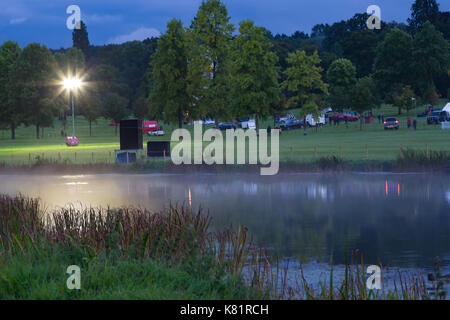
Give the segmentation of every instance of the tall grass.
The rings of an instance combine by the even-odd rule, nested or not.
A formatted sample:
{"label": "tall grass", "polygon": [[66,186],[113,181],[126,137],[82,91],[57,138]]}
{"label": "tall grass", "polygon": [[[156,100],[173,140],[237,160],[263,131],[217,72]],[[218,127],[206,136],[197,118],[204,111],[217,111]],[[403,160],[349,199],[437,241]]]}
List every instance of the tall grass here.
{"label": "tall grass", "polygon": [[[302,269],[296,281],[288,280],[289,265],[280,263],[276,257],[272,257],[262,248],[255,246],[246,227],[242,226],[231,227],[223,231],[211,232],[211,217],[199,211],[195,212],[185,207],[170,207],[163,212],[154,213],[138,208],[89,208],[78,210],[72,207],[62,208],[50,213],[45,213],[37,200],[21,196],[11,197],[0,194],[0,288],[3,281],[10,292],[15,292],[12,283],[21,287],[20,276],[16,274],[15,282],[7,278],[2,270],[7,269],[13,274],[27,267],[42,273],[37,278],[49,278],[48,272],[33,265],[34,261],[45,265],[47,260],[56,255],[60,257],[54,261],[90,261],[85,267],[93,271],[88,277],[92,286],[98,287],[92,276],[106,276],[98,270],[104,270],[103,264],[110,266],[119,263],[118,271],[129,274],[125,267],[139,269],[147,281],[152,271],[144,269],[158,261],[172,270],[181,270],[188,273],[185,277],[198,279],[203,285],[194,285],[210,292],[209,298],[254,299],[336,299],[340,300],[355,299],[429,299],[422,275],[400,275],[400,281],[392,292],[387,292],[384,287],[376,292],[366,290],[364,259],[357,261],[354,254],[350,263],[346,263],[345,279],[340,283],[333,283],[333,268],[328,283],[323,281],[318,288],[306,282]],[[110,297],[106,292],[116,285],[122,287],[123,276],[112,274],[116,282],[103,283],[104,291],[99,287],[95,297]],[[64,298],[77,298],[66,294],[63,289],[58,289]],[[166,296],[177,296],[178,289],[172,288],[171,294]],[[33,286],[45,286],[45,281]],[[133,286],[129,285],[129,292],[133,293]]]}

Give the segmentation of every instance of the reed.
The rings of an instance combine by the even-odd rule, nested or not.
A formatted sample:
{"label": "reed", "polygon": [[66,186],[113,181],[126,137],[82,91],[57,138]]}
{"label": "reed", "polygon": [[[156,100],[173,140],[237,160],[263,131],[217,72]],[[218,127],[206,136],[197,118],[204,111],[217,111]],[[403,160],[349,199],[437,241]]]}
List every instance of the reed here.
{"label": "reed", "polygon": [[225,283],[231,288],[227,292],[233,292],[232,296],[225,295],[222,297],[245,299],[317,299],[340,300],[401,299],[430,299],[425,282],[420,273],[414,274],[400,273],[394,291],[385,292],[384,276],[382,276],[382,290],[370,291],[366,288],[365,268],[363,256],[358,252],[352,252],[350,261],[346,259],[345,278],[340,284],[333,281],[333,260],[331,259],[331,274],[328,282],[324,281],[318,287],[306,282],[302,267],[294,280],[290,278],[289,262],[283,264],[266,250],[254,244],[247,228],[243,226],[233,226],[223,231],[212,232],[210,227],[212,220],[208,214],[204,214],[199,210],[195,212],[188,208],[171,206],[161,212],[152,213],[145,209],[129,207],[113,209],[109,208],[94,208],[76,209],[72,207],[62,208],[50,213],[45,212],[38,199],[31,199],[20,195],[15,197],[0,195],[0,286],[2,286],[2,269],[15,261],[31,261],[33,256],[42,259],[50,254],[65,255],[76,261],[104,261],[107,265],[121,262],[127,265],[142,266],[156,261],[176,270],[181,268],[200,281],[204,278],[210,279],[214,283]]}

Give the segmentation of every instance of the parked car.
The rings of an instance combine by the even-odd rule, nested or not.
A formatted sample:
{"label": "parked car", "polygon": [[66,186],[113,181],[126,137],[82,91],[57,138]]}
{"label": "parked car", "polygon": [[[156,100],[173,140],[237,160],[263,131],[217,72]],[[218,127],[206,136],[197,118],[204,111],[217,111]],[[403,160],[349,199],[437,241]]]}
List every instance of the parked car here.
{"label": "parked car", "polygon": [[280,123],[280,124],[290,119],[295,119],[295,116],[291,114],[287,114],[286,116],[281,117],[277,117],[275,120],[276,123]]}
{"label": "parked car", "polygon": [[149,133],[154,131],[158,131],[159,129],[158,122],[156,121],[143,121],[142,124],[143,128],[143,132],[145,133]]}
{"label": "parked car", "polygon": [[335,121],[336,120],[340,122],[341,121],[345,121],[346,116],[347,117],[347,121],[351,121],[350,122],[359,120],[359,116],[354,112],[348,112],[344,113],[335,113],[329,116],[329,118],[331,121]]}
{"label": "parked car", "polygon": [[156,130],[147,132],[148,135],[151,136],[164,136],[165,134],[165,132],[163,130],[159,129],[160,130]]}
{"label": "parked car", "polygon": [[289,119],[280,124],[280,129],[285,130],[298,129],[303,127],[303,121],[296,118],[292,118],[294,119]]}
{"label": "parked car", "polygon": [[120,124],[121,123],[117,123],[113,121],[109,123],[108,122],[108,126],[119,126]]}
{"label": "parked car", "polygon": [[384,128],[385,130],[392,129],[398,130],[399,128],[399,120],[397,118],[393,117],[388,117],[390,118],[386,118],[384,122]]}
{"label": "parked car", "polygon": [[[218,124],[218,128],[219,130],[236,129],[236,126],[232,123],[226,123],[221,122]],[[216,128],[216,126],[213,126],[213,128]]]}
{"label": "parked car", "polygon": [[78,138],[77,137],[67,136],[66,139],[66,145],[69,146],[78,146],[79,142]]}
{"label": "parked car", "polygon": [[430,124],[438,124],[445,121],[449,121],[450,119],[450,115],[448,112],[440,110],[435,110],[429,114],[427,118],[427,123]]}

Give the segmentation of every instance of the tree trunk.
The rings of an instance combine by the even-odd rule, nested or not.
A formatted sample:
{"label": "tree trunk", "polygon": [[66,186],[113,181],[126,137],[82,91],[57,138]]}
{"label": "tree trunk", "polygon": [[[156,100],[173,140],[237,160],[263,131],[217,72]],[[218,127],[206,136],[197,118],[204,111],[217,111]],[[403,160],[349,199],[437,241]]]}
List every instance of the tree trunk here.
{"label": "tree trunk", "polygon": [[39,124],[36,124],[36,139],[40,139],[40,131],[39,128],[40,130]]}
{"label": "tree trunk", "polygon": [[401,115],[401,107],[398,107],[398,115]]}
{"label": "tree trunk", "polygon": [[44,138],[45,138],[44,133],[44,127],[42,127],[42,132],[41,137]]}
{"label": "tree trunk", "polygon": [[363,121],[363,115],[361,115],[360,118],[360,131],[362,131]]}
{"label": "tree trunk", "polygon": [[306,136],[307,135],[306,126],[307,126],[306,119],[306,115],[304,118],[303,128],[304,126],[304,135]]}
{"label": "tree trunk", "polygon": [[15,124],[14,122],[11,122],[10,126],[11,128],[11,139],[14,140],[15,138],[15,127],[16,129]]}
{"label": "tree trunk", "polygon": [[93,121],[89,120],[89,135],[92,136],[92,125],[91,127],[92,122]]}

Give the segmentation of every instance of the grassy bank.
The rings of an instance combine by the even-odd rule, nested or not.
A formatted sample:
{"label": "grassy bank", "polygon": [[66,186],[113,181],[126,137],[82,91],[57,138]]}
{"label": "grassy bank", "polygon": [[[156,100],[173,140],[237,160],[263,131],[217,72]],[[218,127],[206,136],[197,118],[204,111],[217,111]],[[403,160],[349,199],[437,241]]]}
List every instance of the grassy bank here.
{"label": "grassy bank", "polygon": [[[13,164],[0,161],[0,174],[21,173],[52,174],[90,174],[113,173],[174,173],[178,174],[191,173],[249,173],[260,174],[260,165],[174,165],[170,158],[138,159],[136,163],[128,164],[119,164],[111,162],[81,163],[74,163],[70,161],[65,161],[37,158],[33,162]],[[450,152],[425,149],[402,148],[394,160],[345,160],[338,155],[323,156],[314,160],[302,162],[292,161],[284,159],[279,165],[279,173],[306,172],[346,171],[369,172],[425,172],[429,171],[450,172]]]}
{"label": "grassy bank", "polygon": [[[346,126],[343,122],[338,126],[330,125],[317,129],[309,128],[305,137],[302,130],[294,130],[283,132],[280,137],[280,162],[308,163],[316,161],[321,158],[337,157],[348,162],[375,161],[394,161],[399,155],[402,148],[406,149],[446,151],[450,152],[450,130],[442,130],[440,126],[426,124],[426,118],[418,118],[417,130],[407,129],[407,114],[397,115],[397,108],[390,105],[383,105],[380,110],[376,110],[374,114],[383,113],[385,117],[396,116],[400,121],[400,131],[385,131],[376,117],[374,124],[365,124],[361,132],[359,122],[350,123]],[[64,140],[60,135],[61,125],[60,121],[55,121],[53,128],[46,128],[42,139],[36,140],[34,127],[21,127],[17,129],[15,140],[11,140],[8,131],[2,131],[0,135],[0,163],[7,165],[31,165],[42,160],[64,162],[74,164],[80,164],[115,163],[114,150],[119,149],[119,136],[115,136],[115,127],[108,126],[109,120],[99,119],[92,127],[92,136],[89,136],[89,123],[81,117],[76,117],[76,134],[80,140],[80,145],[76,147],[65,147]],[[169,140],[174,127],[168,124],[162,124],[167,135],[163,137],[149,137],[144,134],[144,148],[148,140]],[[268,119],[259,123],[261,128],[273,127],[273,119]],[[421,106],[410,112],[411,117],[423,112],[425,107]],[[296,116],[300,110],[289,110]],[[192,132],[192,126],[184,126]],[[446,101],[442,101],[438,107],[443,106]],[[70,125],[67,130],[71,132]]]}
{"label": "grassy bank", "polygon": [[[50,213],[42,211],[38,200],[19,197],[0,196],[0,299],[325,299],[428,299],[433,297],[427,291],[424,279],[418,274],[403,276],[393,291],[385,290],[383,277],[383,289],[375,291],[366,290],[366,274],[363,260],[354,259],[346,265],[345,278],[342,282],[334,283],[332,273],[329,282],[323,282],[319,286],[307,283],[301,270],[296,281],[287,282],[288,266],[281,267],[278,260],[253,244],[245,227],[238,227],[213,233],[209,231],[210,217],[199,212],[173,208],[161,213],[151,213],[144,210],[131,208],[78,210],[67,208]],[[81,290],[69,290],[66,286],[66,268],[72,264],[81,268]]]}

